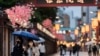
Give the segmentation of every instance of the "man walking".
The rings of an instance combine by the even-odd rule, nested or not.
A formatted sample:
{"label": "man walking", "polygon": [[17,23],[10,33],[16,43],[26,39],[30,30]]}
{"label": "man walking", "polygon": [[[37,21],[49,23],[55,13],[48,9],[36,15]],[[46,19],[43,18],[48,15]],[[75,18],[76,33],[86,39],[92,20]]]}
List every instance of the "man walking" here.
{"label": "man walking", "polygon": [[45,52],[46,52],[44,43],[40,43],[39,46],[40,56],[45,56]]}

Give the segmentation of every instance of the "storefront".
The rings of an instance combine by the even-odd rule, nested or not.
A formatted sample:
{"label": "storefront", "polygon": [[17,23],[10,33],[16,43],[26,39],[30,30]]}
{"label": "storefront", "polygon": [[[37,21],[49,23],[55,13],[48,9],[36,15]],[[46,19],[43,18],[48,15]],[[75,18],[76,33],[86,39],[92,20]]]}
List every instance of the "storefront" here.
{"label": "storefront", "polygon": [[55,53],[56,51],[57,53],[57,39],[56,41],[55,36],[46,29],[41,25],[38,23],[37,22],[37,27],[38,33],[36,33],[47,41],[45,41],[46,51],[46,55]]}
{"label": "storefront", "polygon": [[0,19],[0,56],[10,56],[10,51],[9,53],[11,45],[9,44],[11,44],[10,42],[11,36],[12,38],[11,31],[12,33],[13,29],[11,29],[11,27],[7,25],[7,21],[8,22],[6,18],[4,17],[0,17],[1,21]]}

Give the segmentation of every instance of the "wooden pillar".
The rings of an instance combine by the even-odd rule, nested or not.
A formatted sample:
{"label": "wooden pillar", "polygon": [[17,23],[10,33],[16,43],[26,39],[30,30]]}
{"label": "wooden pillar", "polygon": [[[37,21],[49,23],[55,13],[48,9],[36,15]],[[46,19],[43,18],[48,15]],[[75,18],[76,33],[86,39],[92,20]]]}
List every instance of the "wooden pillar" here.
{"label": "wooden pillar", "polygon": [[[8,33],[9,29],[8,31],[8,26],[6,24],[7,23],[6,20],[4,17],[0,17],[0,56],[9,56],[9,51],[10,53],[9,48],[9,40],[10,38]],[[5,23],[5,22],[6,22],[6,23]]]}
{"label": "wooden pillar", "polygon": [[8,56],[8,51],[9,53],[8,48],[9,50],[8,46],[9,47],[8,43],[9,45],[8,39],[9,41],[8,37],[9,38],[8,34],[8,30],[6,26],[4,28],[3,34],[4,32],[3,41],[3,56]]}
{"label": "wooden pillar", "polygon": [[0,56],[3,56],[3,21],[1,17],[0,18]]}
{"label": "wooden pillar", "polygon": [[3,56],[3,27],[0,26],[0,56]]}

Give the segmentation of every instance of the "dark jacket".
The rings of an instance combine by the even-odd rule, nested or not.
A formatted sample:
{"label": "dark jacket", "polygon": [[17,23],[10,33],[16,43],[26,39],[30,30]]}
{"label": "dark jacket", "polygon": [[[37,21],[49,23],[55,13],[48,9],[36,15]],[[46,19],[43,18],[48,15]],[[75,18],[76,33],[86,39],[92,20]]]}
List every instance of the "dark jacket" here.
{"label": "dark jacket", "polygon": [[21,46],[15,45],[15,47],[13,49],[12,56],[22,56],[23,54],[23,50]]}
{"label": "dark jacket", "polygon": [[76,44],[75,45],[74,47],[73,45],[73,53],[79,52],[80,48],[80,46]]}

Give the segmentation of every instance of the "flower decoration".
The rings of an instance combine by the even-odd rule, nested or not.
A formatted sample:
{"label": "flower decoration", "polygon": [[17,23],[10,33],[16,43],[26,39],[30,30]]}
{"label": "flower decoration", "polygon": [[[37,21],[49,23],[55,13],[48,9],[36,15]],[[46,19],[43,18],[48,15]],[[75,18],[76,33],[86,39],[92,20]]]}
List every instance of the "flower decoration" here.
{"label": "flower decoration", "polygon": [[29,19],[31,19],[31,17],[33,10],[32,12],[33,8],[32,10],[31,5],[24,5],[20,6],[16,6],[5,10],[6,14],[7,12],[8,18],[11,22],[13,26],[16,26],[16,23],[20,25],[22,27],[27,27],[27,26],[29,23]]}

